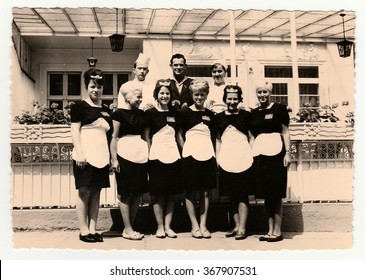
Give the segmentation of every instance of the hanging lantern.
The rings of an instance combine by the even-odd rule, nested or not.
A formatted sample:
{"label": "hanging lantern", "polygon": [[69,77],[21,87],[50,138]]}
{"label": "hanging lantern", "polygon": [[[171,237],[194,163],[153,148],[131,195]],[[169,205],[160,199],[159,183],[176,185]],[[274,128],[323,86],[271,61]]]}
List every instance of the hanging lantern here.
{"label": "hanging lantern", "polygon": [[88,63],[90,68],[92,68],[96,66],[97,60],[94,56],[93,58],[93,43],[94,37],[90,37],[92,41],[92,48],[91,57],[87,58]]}
{"label": "hanging lantern", "polygon": [[116,8],[116,33],[110,36],[109,37],[111,48],[113,52],[119,52],[123,50],[125,35],[122,34],[118,34],[118,8]]}
{"label": "hanging lantern", "polygon": [[110,36],[109,37],[110,43],[112,51],[117,52],[119,52],[123,50],[124,42],[125,35],[118,34],[114,34]]}
{"label": "hanging lantern", "polygon": [[345,57],[349,57],[351,55],[351,51],[353,43],[353,42],[346,40],[345,36],[344,19],[345,13],[341,13],[340,16],[342,17],[343,31],[343,40],[337,43],[338,50],[339,54],[339,56],[345,58]]}

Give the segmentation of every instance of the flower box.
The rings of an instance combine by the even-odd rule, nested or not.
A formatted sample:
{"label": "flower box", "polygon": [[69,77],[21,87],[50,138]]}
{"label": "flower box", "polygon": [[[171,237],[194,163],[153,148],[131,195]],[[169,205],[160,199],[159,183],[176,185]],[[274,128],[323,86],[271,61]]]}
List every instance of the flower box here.
{"label": "flower box", "polygon": [[305,123],[290,123],[289,129],[290,131],[291,140],[299,140],[303,141],[314,140],[354,140],[354,130],[352,125],[348,123],[342,122],[317,122],[309,123],[311,122]]}
{"label": "flower box", "polygon": [[34,124],[28,125],[16,124],[11,126],[10,141],[12,143],[72,143],[70,125],[60,124]]}

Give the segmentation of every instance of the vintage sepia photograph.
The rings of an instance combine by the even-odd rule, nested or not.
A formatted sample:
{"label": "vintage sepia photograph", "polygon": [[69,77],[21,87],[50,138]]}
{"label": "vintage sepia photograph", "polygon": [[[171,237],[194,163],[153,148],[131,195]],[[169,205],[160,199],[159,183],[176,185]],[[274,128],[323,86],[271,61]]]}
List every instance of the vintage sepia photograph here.
{"label": "vintage sepia photograph", "polygon": [[10,56],[10,115],[9,142],[12,249],[25,251],[42,249],[59,250],[109,251],[114,250],[137,253],[170,252],[192,253],[217,252],[230,253],[323,250],[353,250],[354,210],[355,101],[357,10],[344,8],[312,9],[236,8],[129,7],[121,2],[114,6],[15,6],[11,7]]}

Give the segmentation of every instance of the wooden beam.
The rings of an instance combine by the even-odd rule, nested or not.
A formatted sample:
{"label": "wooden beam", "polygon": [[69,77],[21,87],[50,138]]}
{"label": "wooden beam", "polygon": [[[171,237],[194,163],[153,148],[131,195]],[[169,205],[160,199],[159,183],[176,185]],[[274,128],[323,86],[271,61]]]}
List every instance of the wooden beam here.
{"label": "wooden beam", "polygon": [[200,25],[200,26],[196,28],[196,29],[192,34],[193,36],[196,35],[197,32],[206,24],[208,20],[212,18],[219,10],[214,10]]}
{"label": "wooden beam", "polygon": [[73,28],[75,33],[76,34],[80,33],[79,32],[77,28],[67,12],[63,7],[62,9],[61,9],[63,13],[66,17]]}
{"label": "wooden beam", "polygon": [[37,12],[35,8],[31,8],[31,9],[35,15],[37,15],[41,22],[47,26],[51,31],[52,34],[55,34],[55,32],[51,26],[47,23],[45,19],[43,19],[43,17]]}
{"label": "wooden beam", "polygon": [[170,37],[172,35],[174,31],[177,27],[185,15],[186,14],[186,10],[182,10],[182,11],[179,17],[172,28],[169,33]]}

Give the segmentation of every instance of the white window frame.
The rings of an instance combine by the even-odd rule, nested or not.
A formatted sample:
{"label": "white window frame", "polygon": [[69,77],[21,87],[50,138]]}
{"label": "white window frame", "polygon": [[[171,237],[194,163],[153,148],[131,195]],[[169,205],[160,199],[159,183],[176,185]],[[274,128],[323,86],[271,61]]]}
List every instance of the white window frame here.
{"label": "white window frame", "polygon": [[[307,66],[318,67],[318,78],[302,78],[294,79],[294,77],[290,78],[277,78],[265,77],[265,66],[274,66],[278,67],[283,66],[292,66],[291,62],[283,61],[278,61],[274,62],[270,61],[260,61],[259,66],[260,70],[258,74],[259,75],[266,80],[272,83],[287,83],[288,87],[288,106],[292,108],[294,111],[298,111],[300,106],[300,101],[299,88],[299,84],[318,84],[319,107],[329,103],[330,98],[329,98],[327,73],[328,72],[324,70],[326,65],[324,61],[316,61],[312,62],[304,61],[299,61],[298,67],[303,67]],[[298,96],[294,96],[293,92],[293,88],[296,83],[298,90]],[[299,105],[297,109],[295,104]]]}
{"label": "white window frame", "polygon": [[[83,75],[87,68],[83,68],[78,65],[69,65],[68,64],[66,68],[63,64],[58,64],[52,65],[40,64],[40,81],[39,91],[40,93],[38,101],[43,104],[49,105],[49,100],[63,100],[63,108],[67,105],[67,101],[74,100],[79,100],[85,98],[87,94],[84,84]],[[64,85],[67,85],[67,73],[81,73],[81,96],[67,96],[67,87],[64,87],[62,97],[60,94],[59,96],[55,95],[53,96],[49,95],[49,85],[48,74],[51,73],[64,73],[63,82],[64,80]],[[101,98],[104,100],[109,100],[113,99],[113,103],[116,103],[119,89],[117,87],[117,74],[128,74],[128,80],[130,80],[132,76],[132,70],[128,69],[124,67],[119,67],[116,64],[114,68],[107,67],[107,69],[101,68],[107,74],[113,74],[113,97],[109,96]]]}

